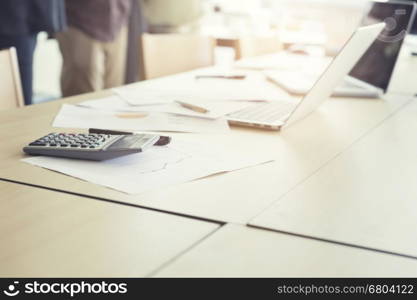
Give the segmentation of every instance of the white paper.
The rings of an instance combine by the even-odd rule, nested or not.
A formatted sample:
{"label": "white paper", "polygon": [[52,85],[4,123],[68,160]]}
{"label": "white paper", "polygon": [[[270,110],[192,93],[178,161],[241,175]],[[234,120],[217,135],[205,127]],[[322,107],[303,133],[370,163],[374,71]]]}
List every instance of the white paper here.
{"label": "white paper", "polygon": [[132,106],[116,95],[110,97],[82,102],[77,104],[79,106],[101,109],[111,111],[143,112],[156,112],[176,114],[184,116],[197,117],[211,119],[216,119],[248,107],[254,105],[252,102],[237,101],[207,102],[199,102],[193,101],[189,103],[205,108],[210,111],[206,113],[197,112],[183,107],[178,103],[160,104],[150,105]]}
{"label": "white paper", "polygon": [[221,118],[215,120],[200,118],[195,118],[171,114],[151,112],[150,113],[142,112],[117,112],[105,110],[88,108],[72,105],[64,104],[53,122],[53,127],[68,128],[81,128],[86,129],[90,128],[133,131],[158,131],[179,132],[202,133],[224,133],[230,130],[226,119]]}
{"label": "white paper", "polygon": [[182,141],[174,138],[170,145],[162,147],[154,147],[144,152],[101,162],[88,161],[40,156],[22,159],[27,163],[52,170],[84,180],[130,194],[137,194],[171,185],[183,183],[215,174],[240,169],[265,163],[271,160],[254,157],[242,157],[237,154],[229,155],[211,149],[210,145],[199,144]]}
{"label": "white paper", "polygon": [[[204,77],[204,76],[218,76],[225,77],[248,76],[248,74],[244,73],[246,72],[236,71],[232,69],[222,69],[224,70],[214,68],[214,69],[205,70],[200,72],[196,72],[195,78],[199,80],[213,80],[217,79],[228,80],[243,80],[245,79],[240,79],[222,78]],[[199,76],[203,76],[203,77],[204,78],[198,78]]]}
{"label": "white paper", "polygon": [[287,52],[280,52],[280,53],[262,56],[260,57],[254,57],[243,59],[235,63],[235,67],[243,69],[260,70],[269,70],[273,69],[280,70],[293,71],[316,70],[316,72],[324,72],[325,68],[328,66],[332,59],[328,57],[318,56],[312,56],[295,54]]}
{"label": "white paper", "polygon": [[186,85],[182,84],[175,86],[171,85],[161,89],[139,86],[129,86],[112,90],[130,105],[138,106],[142,105],[174,103],[174,101],[195,102],[207,102],[211,103],[217,101],[270,101],[279,100],[288,95],[282,93],[282,91],[272,84],[266,81],[265,77],[249,77],[248,79],[242,80],[227,80],[221,79],[199,80],[193,80]]}
{"label": "white paper", "polygon": [[135,88],[129,87],[125,87],[121,88],[116,88],[112,90],[115,94],[132,105],[147,105],[164,104],[173,103],[174,101],[173,96],[167,93],[163,93],[158,89],[145,88],[141,88],[139,93]]}

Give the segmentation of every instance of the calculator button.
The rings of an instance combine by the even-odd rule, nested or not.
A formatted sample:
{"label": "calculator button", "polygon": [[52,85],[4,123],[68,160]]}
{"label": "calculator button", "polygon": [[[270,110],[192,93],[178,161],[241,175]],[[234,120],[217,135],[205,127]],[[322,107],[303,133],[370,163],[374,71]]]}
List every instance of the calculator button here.
{"label": "calculator button", "polygon": [[48,144],[41,142],[36,142],[29,144],[29,146],[45,146]]}

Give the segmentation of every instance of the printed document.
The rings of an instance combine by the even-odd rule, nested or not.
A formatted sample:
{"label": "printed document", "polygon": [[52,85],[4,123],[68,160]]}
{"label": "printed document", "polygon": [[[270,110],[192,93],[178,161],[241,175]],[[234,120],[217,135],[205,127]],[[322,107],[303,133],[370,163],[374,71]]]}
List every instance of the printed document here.
{"label": "printed document", "polygon": [[208,113],[200,113],[184,107],[177,103],[172,103],[149,105],[134,106],[130,105],[125,101],[116,95],[105,98],[85,101],[77,104],[79,106],[87,107],[112,111],[143,112],[155,112],[175,114],[185,116],[212,119],[216,119],[227,115],[228,114],[235,112],[256,104],[251,102],[237,101],[208,102],[206,101],[203,102],[191,101],[190,104],[194,104],[203,107],[209,111]]}
{"label": "printed document", "polygon": [[216,174],[245,168],[265,163],[272,160],[253,156],[241,156],[235,153],[226,154],[219,149],[215,150],[212,145],[183,141],[175,137],[169,145],[161,147],[155,146],[144,152],[101,162],[41,156],[23,159],[24,162],[72,176],[86,181],[111,188],[129,194],[137,194],[171,185],[179,184]]}
{"label": "printed document", "polygon": [[171,114],[155,112],[110,111],[106,110],[83,107],[74,105],[64,104],[53,122],[53,127],[68,128],[81,128],[86,129],[90,128],[132,131],[155,131],[176,132],[199,133],[225,133],[230,130],[227,120],[223,118],[213,119],[195,118]]}
{"label": "printed document", "polygon": [[255,77],[254,79],[250,78],[245,80],[228,80],[220,79],[198,80],[185,86],[184,84],[176,86],[175,85],[167,86],[162,89],[158,88],[139,86],[129,86],[121,88],[113,89],[113,92],[132,105],[137,106],[143,105],[172,103],[175,101],[191,101],[204,102],[227,101],[273,101],[288,98],[288,94],[279,89],[273,84],[269,82],[263,77]]}

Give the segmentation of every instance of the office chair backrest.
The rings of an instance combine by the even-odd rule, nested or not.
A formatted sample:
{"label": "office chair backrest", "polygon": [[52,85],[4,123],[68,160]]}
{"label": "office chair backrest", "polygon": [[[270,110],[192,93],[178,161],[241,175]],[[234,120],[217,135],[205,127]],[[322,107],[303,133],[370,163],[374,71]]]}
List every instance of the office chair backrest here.
{"label": "office chair backrest", "polygon": [[214,48],[215,44],[213,38],[205,36],[188,34],[142,34],[143,71],[145,79],[150,79],[169,75],[188,71],[199,68],[210,66],[214,64]]}
{"label": "office chair backrest", "polygon": [[4,110],[14,108],[23,107],[24,105],[23,96],[16,52],[15,48],[9,48],[11,49],[1,50],[0,53],[0,110]]}

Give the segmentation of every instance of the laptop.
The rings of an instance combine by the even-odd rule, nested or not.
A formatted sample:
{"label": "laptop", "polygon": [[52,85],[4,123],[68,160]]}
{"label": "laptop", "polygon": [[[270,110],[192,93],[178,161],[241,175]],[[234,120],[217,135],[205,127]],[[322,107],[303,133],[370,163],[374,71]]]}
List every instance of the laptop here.
{"label": "laptop", "polygon": [[[362,21],[362,26],[365,26],[385,21],[389,23],[379,37],[364,54],[352,69],[341,85],[335,88],[332,95],[338,97],[380,98],[383,94],[387,92],[404,39],[413,24],[416,11],[416,4],[414,3],[397,1],[393,2],[381,2],[375,1],[370,3],[367,8],[365,16]],[[288,92],[295,95],[305,95],[311,88],[317,78],[318,74],[310,70],[301,74],[298,72],[288,71],[268,71],[264,73],[270,81],[278,85]]]}
{"label": "laptop", "polygon": [[336,57],[332,61],[325,71],[319,78],[309,92],[297,105],[289,104],[283,101],[271,102],[259,104],[247,108],[228,115],[227,118],[230,124],[236,125],[253,127],[272,130],[279,130],[282,126],[290,124],[305,117],[312,112],[324,101],[329,97],[334,89],[343,79],[375,40],[385,27],[385,22],[377,24],[358,28],[353,34]]}

